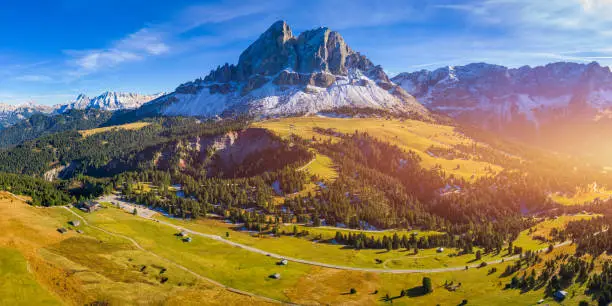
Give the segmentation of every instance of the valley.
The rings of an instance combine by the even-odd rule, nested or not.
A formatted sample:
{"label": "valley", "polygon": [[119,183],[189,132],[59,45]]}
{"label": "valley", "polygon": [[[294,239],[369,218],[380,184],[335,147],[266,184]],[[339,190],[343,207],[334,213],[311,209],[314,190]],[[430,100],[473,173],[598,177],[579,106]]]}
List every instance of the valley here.
{"label": "valley", "polygon": [[[195,177],[194,161],[216,170],[215,162],[238,159],[213,155],[200,144],[216,145],[218,152],[239,152],[230,147],[248,140],[213,136],[214,141],[187,137],[181,142],[170,141],[170,146],[153,144],[162,151],[153,167],[179,170],[168,177],[162,172],[142,169],[140,174],[126,172],[111,180],[99,178],[88,183],[100,185],[95,194],[111,192],[96,200],[103,208],[90,213],[64,207],[34,208],[7,194],[5,203],[19,208],[22,214],[8,213],[13,223],[23,224],[43,213],[47,222],[37,221],[39,230],[54,238],[47,244],[34,243],[29,246],[28,266],[34,260],[46,265],[53,272],[24,272],[50,296],[48,300],[71,304],[94,300],[115,303],[151,303],[162,300],[166,304],[196,304],[203,296],[215,295],[217,303],[293,303],[298,304],[353,303],[384,304],[393,299],[393,304],[428,305],[433,301],[457,304],[466,298],[474,303],[506,304],[517,300],[529,304],[546,297],[546,288],[540,287],[526,292],[504,289],[516,274],[504,272],[520,261],[522,270],[536,269],[546,258],[576,252],[576,243],[552,233],[563,232],[571,221],[590,220],[602,215],[571,212],[538,217],[519,217],[524,223],[514,238],[501,240],[498,247],[472,237],[474,245],[464,245],[458,234],[448,236],[451,232],[462,233],[460,228],[421,225],[376,227],[371,223],[352,224],[351,220],[328,225],[329,219],[289,212],[298,209],[295,202],[322,197],[336,184],[347,179],[339,156],[327,148],[347,142],[356,131],[363,134],[361,144],[376,140],[413,153],[424,169],[448,171],[448,179],[457,178],[454,187],[435,189],[438,198],[457,197],[512,168],[517,157],[504,152],[498,153],[511,161],[483,159],[479,153],[467,154],[464,148],[486,146],[449,126],[405,119],[379,118],[333,118],[310,116],[252,122],[247,128],[268,130],[279,138],[257,142],[266,145],[238,158],[275,164],[260,154],[271,150],[302,150],[303,159],[269,178],[254,168],[222,168],[249,174],[268,182],[267,188],[229,173],[223,184],[255,185],[227,191],[237,194],[217,203],[196,208],[194,200],[206,196],[209,203],[215,203],[215,194],[198,194],[184,175]],[[107,134],[148,133],[149,122],[91,130],[74,141],[80,142],[110,139]],[[565,302],[587,299],[584,284],[573,284],[565,288],[573,293]],[[48,278],[60,272],[73,287],[50,287]],[[424,277],[430,277],[435,283],[434,294],[421,294],[419,282]],[[374,245],[363,247],[353,241],[338,241],[363,234]],[[25,251],[13,238],[2,244],[9,250]],[[378,246],[375,241],[393,239],[398,236],[398,245]],[[273,187],[276,180],[281,191],[293,184],[295,192],[278,194]],[[246,205],[232,202],[244,196],[239,191],[252,189],[254,193],[246,194]],[[228,133],[262,139],[262,132]],[[199,178],[200,182],[218,189],[216,179]],[[157,123],[163,136],[171,132],[163,130],[167,123]],[[398,294],[405,286],[410,290],[406,297]],[[56,232],[61,226],[69,230],[64,235]],[[80,226],[68,225],[70,220],[80,220]],[[367,189],[360,189],[360,197],[367,197]],[[190,242],[176,235],[184,231]],[[608,259],[598,257],[597,266]],[[17,237],[23,233],[9,228]],[[280,260],[288,260],[287,265],[279,265]],[[530,262],[531,255],[541,259]],[[156,295],[144,298],[152,290]],[[484,289],[497,294],[483,294]],[[356,294],[346,294],[353,288]]]}
{"label": "valley", "polygon": [[[538,298],[536,294],[519,295],[511,291],[494,297],[480,294],[484,288],[495,288],[497,280],[502,281],[507,278],[488,275],[486,270],[491,267],[450,272],[441,272],[430,274],[437,286],[433,295],[424,298],[395,296],[398,286],[417,286],[423,274],[382,274],[359,271],[345,271],[320,267],[311,267],[291,260],[286,266],[277,266],[278,259],[259,254],[250,255],[247,251],[196,235],[190,243],[185,243],[175,236],[178,230],[152,221],[141,220],[131,214],[109,206],[89,215],[75,210],[70,213],[61,208],[48,208],[46,212],[58,226],[76,218],[73,213],[81,216],[83,221],[78,227],[84,234],[79,234],[69,229],[68,236],[59,244],[52,244],[36,252],[52,266],[79,272],[69,277],[68,280],[88,281],[87,287],[107,290],[106,297],[98,297],[107,301],[125,301],[137,297],[126,294],[127,287],[122,287],[121,296],[115,295],[109,289],[114,286],[110,280],[100,282],[95,279],[98,272],[119,282],[121,274],[110,276],[127,263],[138,268],[146,265],[147,273],[135,279],[153,277],[162,266],[165,271],[161,274],[169,279],[161,286],[169,287],[178,282],[183,282],[181,291],[173,291],[173,298],[166,302],[195,303],[202,297],[203,288],[208,287],[207,291],[213,291],[219,304],[225,299],[232,304],[245,299],[244,295],[233,294],[231,289],[222,293],[220,285],[227,286],[287,302],[300,303],[304,288],[321,291],[313,298],[320,302],[368,302],[385,303],[381,300],[388,293],[395,303],[426,304],[433,299],[439,301],[458,301],[464,297],[475,303],[504,303],[513,300],[532,302]],[[100,263],[101,257],[97,257],[97,267],[89,266],[88,262],[95,258],[95,244],[113,255]],[[220,284],[200,284],[188,279],[197,275],[209,278]],[[452,281],[462,284],[458,290],[451,292],[443,288],[443,282]],[[147,285],[139,285],[137,290],[142,291],[151,286],[157,287],[155,297],[160,298],[161,288],[149,281]],[[313,282],[312,275],[317,275],[316,284],[324,284],[333,279],[334,286],[318,287]],[[54,227],[40,228],[53,236],[62,235],[56,232]],[[351,286],[359,292],[354,295],[340,295]],[[268,278],[269,273],[280,273],[282,278],[278,281]],[[252,303],[266,303],[266,299],[253,297]],[[552,253],[572,251],[565,245]],[[175,265],[180,265],[196,274],[186,273]],[[130,247],[130,239],[144,249]],[[482,279],[492,282],[490,287],[483,287]],[[238,233],[232,231],[228,240],[235,240]],[[25,203],[19,202],[15,209],[27,208]],[[494,265],[500,270],[510,262]],[[86,255],[76,250],[88,250]],[[133,277],[137,275],[141,272],[132,272]],[[240,275],[239,280],[231,275]],[[173,258],[169,262],[162,258]],[[198,294],[191,292],[197,288]],[[380,293],[372,294],[376,289]],[[579,299],[580,295],[573,297]]]}
{"label": "valley", "polygon": [[[424,10],[402,3],[416,18],[400,25],[392,15],[353,11],[357,3],[333,10],[334,23],[369,54],[354,50],[339,32],[324,26],[305,29],[329,18],[324,14],[299,18],[295,29],[282,19],[269,24],[271,9],[281,14],[285,5],[235,3],[225,11],[224,2],[174,11],[175,2],[161,9],[155,1],[126,12],[116,5],[103,16],[129,18],[132,33],[99,47],[96,31],[120,31],[127,21],[111,23],[78,22],[79,33],[70,27],[60,29],[67,36],[80,37],[72,43],[59,39],[62,50],[48,50],[36,40],[37,48],[66,63],[19,63],[2,68],[0,97],[42,97],[55,101],[80,91],[104,93],[54,104],[0,104],[0,305],[461,305],[610,305],[612,301],[612,178],[609,150],[612,74],[609,67],[598,63],[553,63],[537,66],[505,66],[480,63],[447,66],[446,61],[479,51],[474,39],[463,36],[459,46],[442,34],[458,24],[476,38],[480,24],[452,14],[488,15],[495,1],[482,4],[439,4]],[[443,11],[449,26],[429,24],[421,30],[392,35],[394,27],[408,27]],[[412,48],[426,48],[417,57],[421,61],[462,45],[471,47],[440,62],[404,64],[416,60]],[[435,28],[444,46],[432,52],[419,31]],[[84,7],[56,20],[92,18],[93,2]],[[581,53],[554,57],[580,61],[591,58],[610,60],[606,55]],[[558,54],[539,51],[512,53],[518,58]],[[138,30],[138,14],[150,15],[154,19]],[[504,36],[491,18],[488,36]],[[349,22],[362,14],[375,19],[371,24]],[[256,17],[258,25],[246,30],[241,24]],[[76,50],[86,32],[92,44]],[[208,61],[230,58],[236,62],[213,65]],[[27,72],[40,66],[49,76]],[[13,59],[0,51],[0,65]],[[484,40],[488,48],[508,47]],[[137,95],[137,88],[158,94]],[[440,69],[410,71],[445,64]],[[22,82],[33,82],[26,87],[10,86]],[[383,68],[368,56],[390,65]],[[315,12],[335,5],[326,3]],[[389,71],[408,71],[391,76]],[[300,13],[315,13],[300,7]]]}

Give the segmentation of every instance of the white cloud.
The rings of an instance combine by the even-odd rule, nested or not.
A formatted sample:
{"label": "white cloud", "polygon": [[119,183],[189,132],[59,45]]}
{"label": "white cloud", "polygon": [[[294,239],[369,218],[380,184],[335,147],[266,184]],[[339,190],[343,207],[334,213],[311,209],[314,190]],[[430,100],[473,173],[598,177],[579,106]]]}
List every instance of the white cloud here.
{"label": "white cloud", "polygon": [[[69,57],[68,63],[77,69],[69,72],[72,77],[79,77],[93,73],[100,70],[117,66],[126,63],[144,60],[150,57],[164,55],[175,49],[179,51],[184,50],[184,45],[188,45],[190,41],[182,41],[177,37],[192,29],[208,24],[224,22],[241,17],[263,12],[283,3],[268,2],[264,3],[255,2],[251,3],[230,1],[219,5],[200,5],[188,7],[165,23],[150,25],[130,34],[119,40],[111,43],[109,48],[85,50],[64,50]],[[174,44],[183,46],[170,47]]]}
{"label": "white cloud", "polygon": [[611,6],[612,6],[612,0],[580,0],[580,2],[582,6],[585,11],[590,11],[595,10],[601,8],[605,8]]}
{"label": "white cloud", "polygon": [[169,52],[170,48],[163,40],[166,34],[151,28],[144,28],[134,33],[130,34],[126,37],[113,43],[110,48],[105,49],[83,50],[67,50],[64,52],[71,57],[69,61],[72,65],[77,67],[77,71],[72,71],[71,75],[76,76],[80,76],[95,72],[102,69],[116,66],[123,63],[142,60],[150,56],[158,56]]}
{"label": "white cloud", "polygon": [[164,33],[148,28],[143,28],[137,32],[129,35],[128,37],[122,40],[117,43],[117,49],[121,49],[138,51],[142,51],[148,54],[153,55],[158,55],[166,53],[169,51],[169,46],[162,41]]}
{"label": "white cloud", "polygon": [[52,78],[46,75],[23,75],[15,77],[15,80],[19,81],[32,82],[47,82],[52,81]]}

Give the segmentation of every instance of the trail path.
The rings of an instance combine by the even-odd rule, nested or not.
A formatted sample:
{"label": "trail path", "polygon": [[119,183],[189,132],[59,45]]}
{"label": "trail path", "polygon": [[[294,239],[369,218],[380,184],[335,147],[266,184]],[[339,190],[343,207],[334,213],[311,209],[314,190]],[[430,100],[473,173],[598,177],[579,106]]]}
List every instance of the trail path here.
{"label": "trail path", "polygon": [[308,162],[308,163],[301,167],[296,170],[298,171],[302,171],[306,169],[309,165],[316,161],[317,158],[315,156],[313,159]]}
{"label": "trail path", "polygon": [[263,301],[280,304],[290,304],[284,302],[263,296],[233,288],[225,285],[214,280],[201,275],[188,268],[162,256],[155,253],[146,249],[133,239],[127,236],[109,231],[94,225],[90,224],[85,218],[71,210],[71,209],[65,206],[62,208],[64,208],[77,217],[87,226],[105,233],[109,235],[122,238],[131,242],[137,249],[171,264],[180,269],[194,276],[199,279],[204,280],[213,284],[221,287],[231,292],[256,298],[263,300]]}

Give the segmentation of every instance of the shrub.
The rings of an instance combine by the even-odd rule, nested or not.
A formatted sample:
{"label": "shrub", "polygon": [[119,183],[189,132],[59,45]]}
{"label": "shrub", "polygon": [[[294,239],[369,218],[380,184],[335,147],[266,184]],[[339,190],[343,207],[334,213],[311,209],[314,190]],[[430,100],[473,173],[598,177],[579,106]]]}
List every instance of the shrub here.
{"label": "shrub", "polygon": [[428,277],[423,277],[422,284],[422,286],[424,293],[429,293],[433,292],[433,288],[431,279]]}

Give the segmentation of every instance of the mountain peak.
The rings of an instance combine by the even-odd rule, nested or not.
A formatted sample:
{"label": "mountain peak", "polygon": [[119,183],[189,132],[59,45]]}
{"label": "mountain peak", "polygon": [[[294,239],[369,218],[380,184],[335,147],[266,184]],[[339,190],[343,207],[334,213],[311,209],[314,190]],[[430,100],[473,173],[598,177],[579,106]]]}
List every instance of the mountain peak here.
{"label": "mountain peak", "polygon": [[78,100],[82,100],[89,99],[88,96],[82,93],[78,95],[76,99],[78,102]]}
{"label": "mountain peak", "polygon": [[277,21],[268,28],[250,45],[240,54],[237,65],[226,64],[211,71],[205,78],[182,84],[174,92],[160,101],[163,114],[181,115],[217,116],[223,113],[244,112],[263,114],[281,114],[314,113],[339,107],[387,108],[391,110],[413,111],[420,114],[427,114],[426,109],[400,87],[392,83],[382,68],[373,64],[367,57],[351,49],[340,34],[324,26],[302,32],[296,38],[286,21]]}
{"label": "mountain peak", "polygon": [[353,51],[346,43],[340,34],[326,27],[322,27],[302,32],[298,37],[294,36],[289,25],[284,21],[278,21],[273,24],[254,42],[241,54],[237,65],[226,64],[212,71],[204,80],[225,83],[232,81],[247,81],[253,77],[268,76],[274,76],[284,70],[302,73],[315,73],[322,72],[345,76],[350,68],[357,68],[366,71],[374,66],[363,56]]}
{"label": "mountain peak", "polygon": [[291,29],[287,22],[283,20],[279,20],[275,22],[262,34],[262,36],[266,35],[266,33],[278,34],[282,34],[283,37],[293,37]]}

